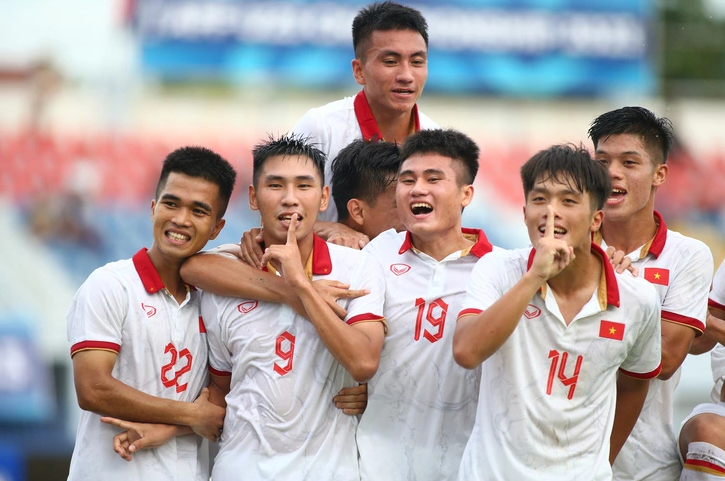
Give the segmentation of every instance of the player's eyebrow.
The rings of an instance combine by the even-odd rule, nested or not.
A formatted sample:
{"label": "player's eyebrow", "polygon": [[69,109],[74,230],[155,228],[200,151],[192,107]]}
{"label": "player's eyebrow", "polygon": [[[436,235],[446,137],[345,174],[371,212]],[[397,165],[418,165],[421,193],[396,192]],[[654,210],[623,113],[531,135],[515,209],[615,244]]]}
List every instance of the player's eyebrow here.
{"label": "player's eyebrow", "polygon": [[[380,56],[388,56],[401,57],[404,55],[396,50],[388,49],[382,49],[380,52]],[[410,54],[410,57],[427,57],[427,51],[421,50]]]}
{"label": "player's eyebrow", "polygon": [[[264,182],[271,182],[278,181],[276,182],[289,181],[291,178],[281,175],[271,174],[264,177]],[[292,178],[297,181],[314,182],[316,177],[312,175],[299,175]]]}
{"label": "player's eyebrow", "polygon": [[531,189],[531,193],[547,194],[552,195],[566,195],[581,196],[584,194],[575,189],[570,188],[562,189],[564,190],[552,191],[551,189],[544,187],[535,187]]}
{"label": "player's eyebrow", "polygon": [[[173,201],[177,203],[181,203],[182,199],[178,196],[171,194],[167,193],[162,195],[160,201]],[[198,201],[192,201],[191,203],[193,206],[201,208],[210,212],[212,209],[210,205],[204,202]]]}
{"label": "player's eyebrow", "polygon": [[[625,151],[620,153],[619,154],[619,155],[628,156],[642,156],[641,152],[635,151]],[[613,155],[608,151],[600,149],[596,149],[595,154],[600,154]]]}

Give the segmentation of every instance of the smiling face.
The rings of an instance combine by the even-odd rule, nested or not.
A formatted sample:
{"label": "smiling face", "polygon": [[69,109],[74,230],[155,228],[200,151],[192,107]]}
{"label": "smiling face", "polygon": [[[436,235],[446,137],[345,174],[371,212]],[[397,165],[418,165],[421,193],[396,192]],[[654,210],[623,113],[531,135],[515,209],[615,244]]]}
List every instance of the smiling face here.
{"label": "smiling face", "polygon": [[220,205],[219,196],[219,188],[216,184],[201,178],[190,176],[176,172],[171,172],[159,193],[158,198],[151,202],[151,215],[153,226],[154,243],[147,253],[158,269],[164,261],[182,261],[201,250],[210,239],[215,239],[224,224],[224,219],[218,219]]}
{"label": "smiling face", "polygon": [[286,156],[278,155],[266,159],[258,176],[257,187],[249,186],[249,200],[251,209],[260,211],[264,240],[266,245],[285,244],[292,214],[298,213],[296,232],[298,243],[311,241],[312,228],[317,219],[318,213],[326,209],[329,195],[328,186],[323,188],[320,173],[309,158],[302,156]]}
{"label": "smiling face", "polygon": [[[457,170],[454,165],[460,162],[433,152],[423,154],[415,154],[403,161],[396,190],[396,200],[400,219],[405,227],[414,235],[422,237],[439,236],[455,229],[460,231],[462,209],[472,201],[474,187],[469,184],[459,186]],[[458,169],[463,167],[457,164]]]}
{"label": "smiling face", "polygon": [[422,93],[428,75],[427,62],[427,49],[424,39],[417,31],[405,30],[374,31],[372,35],[363,58],[352,60],[354,78],[359,84],[364,86],[365,95],[374,114],[381,115],[393,115],[410,112]]}
{"label": "smiling face", "polygon": [[656,188],[664,183],[667,173],[667,166],[654,160],[639,136],[628,134],[617,134],[601,139],[596,147],[594,159],[606,165],[612,180],[613,190],[611,197],[607,200],[604,210],[607,220],[618,221],[625,220],[639,215],[651,218],[654,208],[654,195]]}
{"label": "smiling face", "polygon": [[569,245],[574,247],[575,253],[589,251],[591,242],[591,233],[599,229],[603,216],[602,211],[593,209],[590,195],[576,190],[570,182],[557,182],[546,175],[539,178],[527,196],[524,208],[524,217],[531,242],[536,247],[539,241],[544,235],[548,215],[547,206],[552,205],[555,214],[554,233],[555,237],[563,240]]}

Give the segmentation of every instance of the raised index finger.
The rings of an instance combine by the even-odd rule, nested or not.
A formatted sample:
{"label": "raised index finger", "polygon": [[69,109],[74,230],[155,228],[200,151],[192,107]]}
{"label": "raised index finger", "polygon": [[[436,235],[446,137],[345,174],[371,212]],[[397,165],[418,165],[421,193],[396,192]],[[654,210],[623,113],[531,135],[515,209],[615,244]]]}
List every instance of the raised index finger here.
{"label": "raised index finger", "polygon": [[554,238],[554,213],[552,205],[547,205],[547,217],[544,235],[544,237]]}
{"label": "raised index finger", "polygon": [[287,238],[287,245],[296,245],[296,226],[298,215],[297,213],[293,213],[290,219],[290,224],[288,229]]}

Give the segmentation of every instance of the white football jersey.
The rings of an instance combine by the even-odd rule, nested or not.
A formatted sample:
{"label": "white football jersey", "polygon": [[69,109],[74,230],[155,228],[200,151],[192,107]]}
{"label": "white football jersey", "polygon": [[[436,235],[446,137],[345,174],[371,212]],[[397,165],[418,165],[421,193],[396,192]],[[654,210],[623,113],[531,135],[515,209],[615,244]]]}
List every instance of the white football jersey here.
{"label": "white football jersey", "polygon": [[[382,139],[380,132],[363,91],[352,97],[347,97],[310,110],[300,119],[292,129],[293,133],[309,136],[311,142],[326,155],[327,161],[325,165],[325,184],[331,186],[331,165],[341,149],[358,139]],[[434,122],[418,110],[417,105],[412,109],[415,120],[415,130],[440,128]],[[334,202],[330,202],[326,210],[318,215],[318,220],[337,222],[338,218],[337,210]]]}
{"label": "white football jersey", "polygon": [[[725,377],[725,347],[718,343],[711,352],[711,367],[715,384],[711,393],[711,400],[716,403],[720,401],[720,395]],[[715,274],[712,283],[712,289],[710,293],[708,302],[711,309],[718,310],[725,313],[725,261],[722,262]]]}
{"label": "white football jersey", "polygon": [[[653,286],[628,274],[616,275],[599,247],[592,244],[592,250],[602,256],[602,275],[599,286],[590,300],[567,326],[554,296],[546,285],[533,297],[514,331],[504,344],[482,364],[481,384],[476,423],[464,453],[459,475],[459,480],[609,480],[612,475],[608,459],[610,438],[614,417],[618,370],[634,377],[649,379],[656,377],[660,370],[660,310],[658,298]],[[533,248],[489,254],[476,264],[460,316],[479,313],[493,304],[518,282],[530,266],[535,252]]]}
{"label": "white football jersey", "polygon": [[440,262],[412,247],[410,234],[406,232],[397,233],[391,229],[379,235],[364,248],[383,265],[386,285],[385,314],[388,330],[378,371],[368,385],[368,404],[358,426],[357,437],[360,460],[361,479],[378,481],[411,479],[436,481],[455,479],[464,448],[474,423],[479,388],[480,370],[467,370],[457,365],[452,357],[452,342],[457,314],[460,310],[472,269],[478,259],[493,249],[482,231],[463,229],[465,235],[476,236],[476,244],[465,252],[454,252]]}
{"label": "white football jersey", "polygon": [[[72,345],[71,355],[86,349],[101,349],[118,353],[111,375],[125,384],[150,395],[180,401],[193,402],[208,382],[206,335],[199,308],[199,292],[191,289],[181,306],[166,290],[146,251],[142,249],[130,259],[110,263],[94,271],[77,292],[67,315],[68,338]],[[113,451],[113,437],[122,430],[100,421],[100,415],[82,410],[68,480],[96,481],[100,479],[126,481],[130,479],[170,481],[207,481],[209,477],[208,444],[194,434],[173,438],[161,447],[134,452],[132,463],[125,461]]]}
{"label": "white football jersey", "polygon": [[[356,417],[347,415],[335,407],[332,399],[342,388],[356,386],[352,377],[326,348],[312,323],[297,314],[287,305],[205,294],[202,299],[202,311],[209,335],[210,369],[216,375],[231,375],[231,391],[226,397],[227,409],[219,450],[212,473],[214,481],[244,480],[359,480],[359,471],[355,441]],[[380,265],[366,253],[326,243],[315,236],[311,267],[313,280],[332,279],[351,284],[351,289],[370,289],[369,295],[340,302],[347,311],[346,323],[383,321],[384,280]]]}
{"label": "white football jersey", "polygon": [[[709,248],[700,241],[669,230],[660,214],[655,212],[658,228],[652,240],[628,255],[632,260],[632,265],[639,269],[639,277],[649,281],[657,291],[661,304],[661,316],[663,321],[685,325],[695,330],[698,337],[704,330],[707,311],[707,300],[713,269],[713,259]],[[650,384],[648,395],[637,422],[613,465],[614,480],[622,481],[671,481],[677,479],[682,469],[677,444],[677,431],[674,425],[674,392],[679,382],[681,371],[679,370],[668,380],[653,379]],[[601,246],[606,249],[606,243],[602,239]]]}

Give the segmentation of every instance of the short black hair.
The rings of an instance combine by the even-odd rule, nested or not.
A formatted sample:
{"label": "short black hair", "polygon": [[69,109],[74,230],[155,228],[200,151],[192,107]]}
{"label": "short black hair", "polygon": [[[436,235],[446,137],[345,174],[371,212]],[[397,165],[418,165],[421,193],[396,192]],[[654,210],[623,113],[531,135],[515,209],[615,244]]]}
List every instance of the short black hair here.
{"label": "short black hair", "polygon": [[393,1],[375,2],[360,10],[354,19],[352,25],[353,46],[356,58],[363,59],[365,51],[362,47],[364,43],[370,40],[374,31],[409,30],[417,32],[423,37],[426,47],[428,46],[428,26],[426,20],[418,10],[405,6]]}
{"label": "short black hair", "polygon": [[433,153],[459,161],[463,168],[458,171],[457,181],[460,187],[474,182],[479,166],[478,160],[480,153],[478,145],[467,135],[453,129],[431,129],[429,130],[421,130],[409,136],[400,148],[401,163],[414,154],[422,154]]}
{"label": "short black hair", "polygon": [[278,137],[270,135],[266,141],[258,143],[252,150],[253,162],[253,184],[256,189],[258,185],[259,176],[265,163],[269,158],[277,156],[305,157],[311,160],[320,176],[322,187],[325,183],[324,171],[326,155],[311,143],[308,137],[296,134],[286,134]]}
{"label": "short black hair", "polygon": [[344,221],[350,216],[347,207],[348,201],[354,198],[363,200],[374,208],[379,195],[383,193],[389,185],[395,181],[400,163],[399,147],[394,143],[378,141],[370,142],[358,138],[341,150],[331,164],[332,177],[331,182],[333,199],[338,212],[338,221]]}
{"label": "short black hair", "polygon": [[215,184],[219,187],[219,200],[220,206],[218,218],[222,218],[226,211],[236,180],[236,172],[229,162],[213,151],[204,147],[194,146],[186,146],[173,151],[165,158],[157,185],[155,195],[157,199],[165,186],[169,176],[172,172],[179,173],[192,177],[198,177]]}
{"label": "short black hair", "polygon": [[593,160],[588,150],[581,145],[564,144],[555,145],[540,151],[528,160],[521,168],[521,176],[525,197],[526,199],[538,181],[551,179],[556,182],[566,184],[581,193],[589,193],[592,205],[598,210],[602,209],[612,190],[611,180],[607,169],[599,162]]}
{"label": "short black hair", "polygon": [[588,132],[596,151],[599,141],[612,135],[623,134],[639,135],[653,160],[659,163],[666,163],[673,139],[673,130],[671,121],[664,117],[658,117],[651,111],[645,108],[636,106],[628,106],[602,114],[593,121]]}

